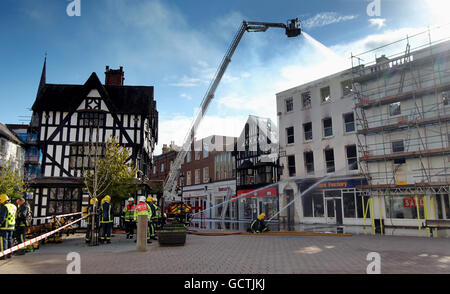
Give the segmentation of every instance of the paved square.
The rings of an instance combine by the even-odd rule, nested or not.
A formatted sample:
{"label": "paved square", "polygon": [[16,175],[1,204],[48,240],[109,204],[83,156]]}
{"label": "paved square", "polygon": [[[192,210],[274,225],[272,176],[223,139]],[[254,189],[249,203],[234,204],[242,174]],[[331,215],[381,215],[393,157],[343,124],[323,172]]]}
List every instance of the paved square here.
{"label": "paved square", "polygon": [[257,274],[278,273],[282,274],[331,273],[346,273],[365,274],[368,263],[366,259],[368,252],[378,252],[381,256],[381,273],[429,273],[450,273],[450,239],[442,238],[433,239],[429,238],[389,236],[371,236],[357,235],[346,237],[263,236],[259,235],[251,236],[240,235],[226,236],[206,236],[188,235],[186,245],[181,247],[161,247],[155,241],[149,246],[147,252],[141,253],[135,252],[135,243],[118,234],[113,237],[112,244],[90,247],[84,244],[82,234],[76,234],[60,244],[45,244],[38,251],[21,256],[16,256],[9,260],[0,262],[0,273],[20,273],[65,274],[68,263],[65,258],[69,252],[78,252],[81,256],[81,273],[88,274],[134,273],[191,274]]}

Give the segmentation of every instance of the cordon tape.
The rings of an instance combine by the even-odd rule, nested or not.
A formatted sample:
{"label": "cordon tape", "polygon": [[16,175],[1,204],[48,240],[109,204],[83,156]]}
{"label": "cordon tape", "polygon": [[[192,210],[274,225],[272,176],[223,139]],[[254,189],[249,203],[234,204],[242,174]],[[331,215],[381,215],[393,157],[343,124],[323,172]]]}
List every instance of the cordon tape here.
{"label": "cordon tape", "polygon": [[[32,244],[48,237],[63,229],[72,225],[88,217],[89,215],[86,216],[79,219],[69,223],[53,231],[49,232],[37,237],[12,247],[6,250],[0,252],[0,257],[2,257],[6,255],[16,251]],[[81,213],[74,213],[76,214],[72,214],[72,215],[79,214]]]}

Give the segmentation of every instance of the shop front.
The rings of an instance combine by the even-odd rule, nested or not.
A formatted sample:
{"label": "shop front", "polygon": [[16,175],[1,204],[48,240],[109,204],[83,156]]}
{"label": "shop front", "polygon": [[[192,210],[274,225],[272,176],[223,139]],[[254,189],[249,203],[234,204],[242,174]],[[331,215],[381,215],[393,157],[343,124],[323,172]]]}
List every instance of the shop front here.
{"label": "shop front", "polygon": [[[329,181],[317,185],[316,189],[301,197],[301,223],[312,224],[317,223],[335,225],[362,225],[365,219],[370,218],[370,212],[367,208],[369,197],[364,195],[356,187],[366,182],[362,179],[345,179],[341,180]],[[313,183],[299,184],[299,191],[306,191]]]}
{"label": "shop front", "polygon": [[265,213],[268,219],[275,215],[278,211],[279,207],[278,198],[278,191],[277,187],[271,187],[269,188],[265,188],[260,190],[256,189],[252,189],[238,190],[237,192],[239,212],[238,215],[240,220],[251,220],[257,217],[261,213]]}

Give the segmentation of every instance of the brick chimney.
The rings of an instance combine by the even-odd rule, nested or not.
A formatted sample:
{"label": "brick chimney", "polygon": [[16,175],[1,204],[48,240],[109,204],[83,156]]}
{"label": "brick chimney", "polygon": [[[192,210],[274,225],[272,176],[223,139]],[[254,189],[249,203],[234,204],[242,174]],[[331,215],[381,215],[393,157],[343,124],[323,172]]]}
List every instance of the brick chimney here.
{"label": "brick chimney", "polygon": [[119,69],[110,69],[110,67],[108,66],[106,66],[105,77],[105,85],[114,85],[123,86],[124,82],[124,74],[122,65]]}

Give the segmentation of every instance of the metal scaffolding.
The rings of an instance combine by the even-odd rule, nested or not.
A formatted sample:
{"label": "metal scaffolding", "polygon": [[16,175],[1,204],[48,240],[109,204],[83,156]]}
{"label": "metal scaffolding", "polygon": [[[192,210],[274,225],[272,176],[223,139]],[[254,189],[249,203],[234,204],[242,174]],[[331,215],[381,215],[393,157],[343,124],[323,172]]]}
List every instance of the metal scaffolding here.
{"label": "metal scaffolding", "polygon": [[[352,79],[355,102],[355,117],[361,170],[369,184],[360,187],[369,197],[383,198],[386,206],[386,197],[407,196],[415,198],[419,231],[421,227],[419,207],[424,210],[425,220],[436,216],[427,214],[427,199],[434,208],[435,197],[440,193],[449,193],[450,177],[450,133],[449,129],[450,111],[450,42],[448,37],[432,41],[432,33],[444,27],[436,27],[374,49],[352,56]],[[381,201],[380,203],[379,221],[382,227]],[[393,53],[376,57],[380,51]],[[375,61],[364,63],[375,56]],[[442,37],[441,32],[436,32],[436,36]],[[423,203],[417,197],[422,197]]]}

